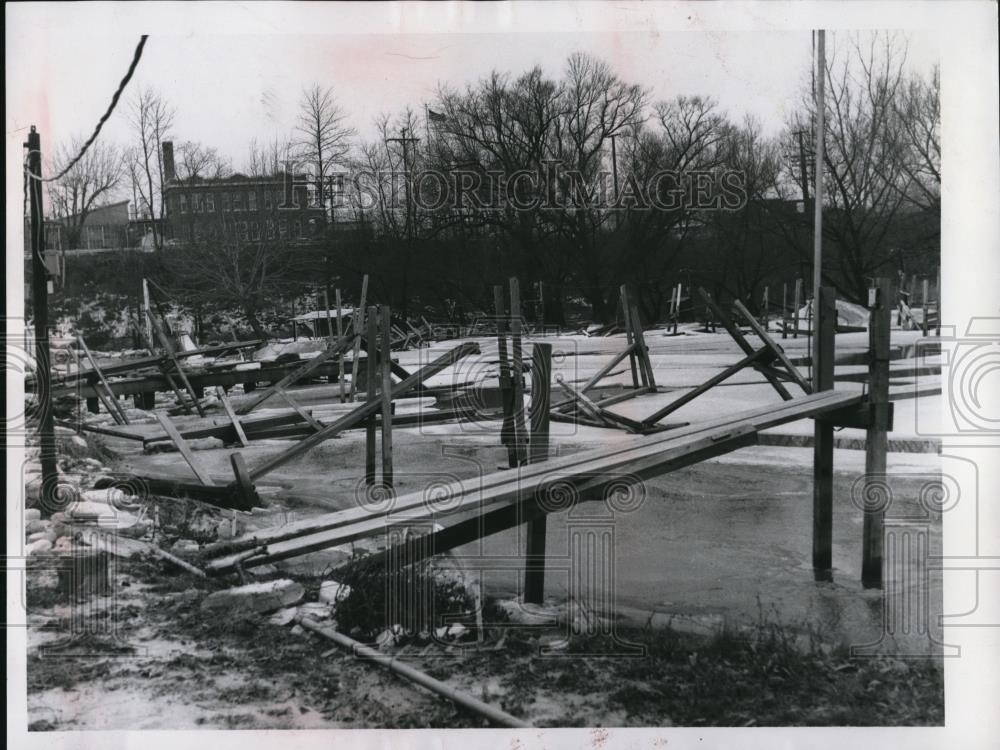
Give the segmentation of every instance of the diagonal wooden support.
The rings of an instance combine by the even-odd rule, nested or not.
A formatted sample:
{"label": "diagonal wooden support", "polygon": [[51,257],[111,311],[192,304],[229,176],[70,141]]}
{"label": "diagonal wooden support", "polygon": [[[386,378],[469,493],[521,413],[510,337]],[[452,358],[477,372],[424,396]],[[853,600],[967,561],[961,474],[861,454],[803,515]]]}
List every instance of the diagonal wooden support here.
{"label": "diagonal wooden support", "polygon": [[[730,318],[717,304],[708,292],[703,288],[699,287],[698,292],[710,310],[734,340],[747,357],[756,351],[739,330]],[[760,371],[782,398],[787,401],[793,398],[791,394],[784,386],[779,379],[766,370]]]}
{"label": "diagonal wooden support", "polygon": [[743,369],[770,358],[773,354],[768,347],[762,347],[735,364],[726,368],[705,382],[655,412],[641,421],[644,426],[651,427],[662,419],[696,398],[713,387],[719,384]]}
{"label": "diagonal wooden support", "polygon": [[315,430],[318,431],[325,427],[323,423],[316,419],[305,409],[294,400],[287,391],[282,388],[277,388],[278,395]]}
{"label": "diagonal wooden support", "polygon": [[198,479],[202,485],[209,486],[214,486],[214,483],[208,474],[200,467],[195,459],[192,451],[184,439],[177,430],[169,418],[157,412],[153,412],[155,417]]}
{"label": "diagonal wooden support", "polygon": [[103,372],[87,346],[82,335],[78,336],[76,340],[90,363],[92,371],[96,374],[96,380],[92,380],[92,384],[96,393],[117,424],[130,424],[126,414],[120,405]]}
{"label": "diagonal wooden support", "polygon": [[165,351],[168,358],[173,366],[176,373],[181,380],[193,404],[198,412],[199,416],[204,417],[205,413],[203,407],[180,364],[175,354],[173,346],[163,329],[161,323],[155,316],[151,310],[147,309],[147,313],[155,333]]}
{"label": "diagonal wooden support", "polygon": [[602,409],[584,394],[566,383],[561,375],[556,375],[555,380],[560,389],[576,402],[577,407],[592,419],[606,427],[614,427],[615,425],[602,414]]}
{"label": "diagonal wooden support", "polygon": [[235,430],[237,441],[241,447],[247,447],[249,443],[243,427],[230,402],[224,388],[221,385],[216,388],[217,395],[222,405]]}
{"label": "diagonal wooden support", "polygon": [[354,344],[353,336],[339,338],[335,344],[311,359],[295,370],[289,373],[277,383],[273,384],[263,391],[254,395],[250,400],[242,404],[235,412],[239,415],[247,415],[271,397],[307,377],[318,369],[326,362],[341,355]]}
{"label": "diagonal wooden support", "polygon": [[787,357],[782,349],[770,336],[751,313],[745,307],[738,299],[734,301],[734,306],[747,321],[750,326],[767,347],[771,349],[776,357],[806,394],[812,393],[814,389]]}
{"label": "diagonal wooden support", "polygon": [[351,322],[351,330],[355,337],[352,355],[352,375],[349,396],[349,400],[354,400],[357,392],[357,375],[359,371],[357,364],[359,360],[361,348],[361,334],[364,329],[365,323],[364,319],[366,307],[368,283],[368,275],[364,274],[359,304],[354,310]]}
{"label": "diagonal wooden support", "polygon": [[[378,399],[364,402],[347,414],[293,445],[285,451],[267,460],[250,472],[251,479],[258,479],[302,455],[321,443],[375,415],[381,408],[381,403]],[[423,381],[446,368],[466,356],[480,352],[478,345],[469,342],[453,349],[422,368],[405,380],[392,387],[391,398],[396,399],[413,390]]]}
{"label": "diagonal wooden support", "polygon": [[628,297],[627,288],[624,284],[620,287],[620,301],[623,315],[630,366],[632,378],[633,386],[638,388],[640,386],[639,373],[637,366],[637,359],[636,342],[633,333],[633,329],[630,318],[631,310]]}

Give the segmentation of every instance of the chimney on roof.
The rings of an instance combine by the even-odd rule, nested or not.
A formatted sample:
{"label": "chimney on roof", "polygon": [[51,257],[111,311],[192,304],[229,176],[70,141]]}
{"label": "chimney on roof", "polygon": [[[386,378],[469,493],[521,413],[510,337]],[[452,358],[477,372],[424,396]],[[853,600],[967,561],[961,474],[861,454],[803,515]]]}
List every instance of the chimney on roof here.
{"label": "chimney on roof", "polygon": [[168,182],[176,178],[175,164],[174,160],[173,145],[171,141],[164,141],[162,144],[162,159],[163,181]]}

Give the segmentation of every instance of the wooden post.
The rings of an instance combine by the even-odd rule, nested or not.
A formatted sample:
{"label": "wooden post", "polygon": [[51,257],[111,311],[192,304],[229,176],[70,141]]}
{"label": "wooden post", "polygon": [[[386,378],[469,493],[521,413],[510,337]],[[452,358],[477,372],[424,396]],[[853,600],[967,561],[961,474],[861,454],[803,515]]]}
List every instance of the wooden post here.
{"label": "wooden post", "polygon": [[[531,403],[530,420],[529,463],[537,463],[548,459],[549,443],[549,426],[551,398],[551,368],[552,344],[533,344],[531,379]],[[544,577],[546,542],[546,517],[544,514],[526,524],[526,568],[524,580],[524,601],[540,605],[544,598]]]}
{"label": "wooden post", "polygon": [[[392,406],[392,386],[390,361],[391,357],[391,312],[389,306],[385,304],[381,311],[381,360],[380,367],[382,383],[381,387],[382,405],[381,428],[382,474],[382,486],[386,492],[391,492],[393,485]],[[373,340],[370,349],[376,348]]]}
{"label": "wooden post", "polygon": [[787,337],[788,318],[787,309],[787,283],[783,283],[782,288],[782,339],[786,339]]}
{"label": "wooden post", "polygon": [[799,320],[799,314],[802,298],[802,279],[798,278],[795,282],[793,301],[792,319],[793,325],[793,338],[798,338]]}
{"label": "wooden post", "polygon": [[940,337],[941,333],[942,317],[942,297],[941,272],[939,267],[937,274],[936,298],[935,311],[936,318],[935,325],[935,332],[937,337]]}
{"label": "wooden post", "polygon": [[352,378],[349,398],[353,401],[357,392],[357,376],[360,371],[358,364],[361,346],[361,334],[365,323],[364,319],[368,282],[368,277],[366,273],[363,278],[362,288],[359,305],[356,307],[352,316],[352,331],[358,335],[355,339],[352,361]]}
{"label": "wooden post", "polygon": [[523,464],[527,458],[527,436],[524,418],[523,369],[523,355],[521,333],[521,311],[518,279],[513,277],[509,279],[510,291],[511,368],[512,392],[513,436],[518,465]]}
{"label": "wooden post", "polygon": [[[869,326],[869,388],[870,420],[866,431],[865,486],[863,495],[865,499],[879,497],[884,490],[881,485],[886,481],[886,458],[888,446],[889,408],[889,362],[891,313],[890,300],[890,283],[886,278],[875,279],[874,304],[869,304],[871,311]],[[882,572],[884,508],[879,507],[865,512],[863,522],[863,540],[862,585],[867,588],[882,587]]]}
{"label": "wooden post", "polygon": [[630,317],[630,308],[626,285],[622,284],[620,288],[620,298],[626,332],[626,338],[629,349],[629,357],[633,386],[637,388],[640,386],[634,347],[635,342]]}
{"label": "wooden post", "polygon": [[[338,358],[338,385],[340,402],[344,403],[346,400],[344,376],[345,376],[345,359],[342,351]],[[337,310],[337,335],[338,339],[343,338],[342,303],[341,292],[338,287],[335,291],[335,295]]]}
{"label": "wooden post", "polygon": [[234,411],[232,406],[225,392],[225,390],[221,385],[216,387],[217,396],[222,404],[227,415],[233,425],[237,437],[237,441],[241,447],[248,447],[248,442],[247,437],[238,417]]}
{"label": "wooden post", "polygon": [[154,416],[171,440],[202,485],[207,486],[215,486],[211,478],[197,463],[190,448],[184,439],[177,430],[169,418],[155,411]]}
{"label": "wooden post", "polygon": [[[832,422],[821,419],[814,419],[813,565],[815,580],[832,580],[833,462],[834,439]],[[815,360],[814,375],[814,392],[832,390],[834,381],[835,324],[836,296],[832,287],[819,287],[815,296],[817,331],[813,339]]]}
{"label": "wooden post", "polygon": [[293,337],[293,341],[297,341],[297,326],[295,304],[295,299],[293,298],[291,302],[291,317]]}
{"label": "wooden post", "polygon": [[508,457],[508,465],[511,469],[517,465],[517,453],[513,438],[513,414],[512,387],[509,362],[507,351],[507,324],[506,309],[504,303],[502,286],[496,285],[494,289],[494,300],[496,319],[499,361],[498,370],[498,376],[503,416],[503,420],[501,428],[501,444],[507,447]]}
{"label": "wooden post", "polygon": [[925,338],[928,334],[928,320],[930,307],[929,306],[929,279],[924,278],[922,284],[922,307],[923,311],[922,318],[922,334]]}
{"label": "wooden post", "polygon": [[[369,403],[377,400],[377,384],[376,363],[378,358],[377,337],[377,308],[372,306],[367,309],[366,315],[367,333],[366,379],[366,399]],[[373,411],[366,423],[366,486],[374,485],[376,472],[376,418]]]}
{"label": "wooden post", "polygon": [[145,336],[149,346],[151,355],[156,354],[153,350],[153,343],[154,339],[151,320],[149,316],[151,310],[149,288],[147,279],[143,277],[142,282],[143,304],[143,314],[142,316],[144,323]]}
{"label": "wooden post", "polygon": [[765,286],[763,291],[762,308],[762,325],[766,330],[768,328],[769,318],[769,290],[768,286]]}

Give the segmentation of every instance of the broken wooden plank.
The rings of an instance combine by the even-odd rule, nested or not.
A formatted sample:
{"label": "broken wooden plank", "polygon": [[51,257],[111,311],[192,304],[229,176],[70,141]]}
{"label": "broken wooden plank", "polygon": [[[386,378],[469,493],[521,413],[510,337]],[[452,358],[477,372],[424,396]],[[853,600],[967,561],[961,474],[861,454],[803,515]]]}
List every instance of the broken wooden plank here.
{"label": "broken wooden plank", "polygon": [[225,411],[233,426],[239,446],[247,447],[249,443],[238,416],[235,413],[223,387],[217,385],[217,395]]}
{"label": "broken wooden plank", "polygon": [[201,469],[196,461],[190,448],[184,439],[179,433],[169,418],[157,412],[153,412],[155,417],[169,437],[193,472],[202,484],[208,486],[215,485],[210,476]]}

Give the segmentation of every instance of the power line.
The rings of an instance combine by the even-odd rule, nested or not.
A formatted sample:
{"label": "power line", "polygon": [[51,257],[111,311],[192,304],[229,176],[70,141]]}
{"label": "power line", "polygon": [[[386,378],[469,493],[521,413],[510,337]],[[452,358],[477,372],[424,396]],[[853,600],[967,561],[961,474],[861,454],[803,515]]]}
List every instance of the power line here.
{"label": "power line", "polygon": [[32,173],[29,168],[26,172],[32,178],[44,182],[52,182],[57,181],[67,174],[82,158],[98,136],[103,126],[115,109],[122,93],[132,77],[142,55],[148,35],[142,35],[136,48],[130,65],[125,75],[120,82],[106,111],[99,120],[92,135],[84,144],[79,152],[72,160],[58,175],[48,178],[43,178],[38,174]]}

